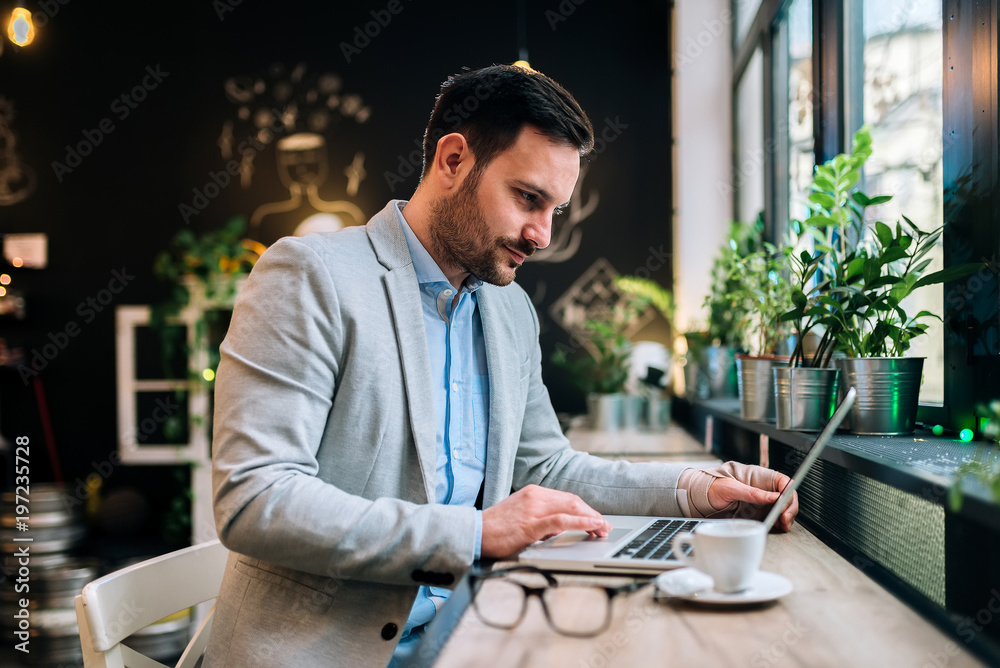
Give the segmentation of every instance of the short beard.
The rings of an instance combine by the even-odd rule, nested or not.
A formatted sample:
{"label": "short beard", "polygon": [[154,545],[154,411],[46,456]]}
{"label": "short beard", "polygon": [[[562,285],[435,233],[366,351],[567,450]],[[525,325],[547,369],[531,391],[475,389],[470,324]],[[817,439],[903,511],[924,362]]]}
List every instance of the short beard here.
{"label": "short beard", "polygon": [[487,220],[478,203],[479,174],[474,169],[453,196],[440,196],[431,205],[429,231],[434,256],[441,262],[460,268],[487,283],[504,287],[514,280],[514,271],[504,273],[503,268],[514,270],[519,266],[509,257],[508,247],[527,257],[534,253],[534,246],[526,239],[506,238],[493,239],[489,235]]}

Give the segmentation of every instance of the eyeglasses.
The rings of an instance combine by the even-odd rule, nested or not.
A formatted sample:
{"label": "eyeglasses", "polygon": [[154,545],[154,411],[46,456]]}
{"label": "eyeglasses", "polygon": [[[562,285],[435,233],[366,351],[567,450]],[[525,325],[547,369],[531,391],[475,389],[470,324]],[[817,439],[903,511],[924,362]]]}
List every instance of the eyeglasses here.
{"label": "eyeglasses", "polygon": [[507,630],[514,628],[523,620],[529,597],[538,596],[549,625],[556,632],[569,637],[590,637],[598,635],[609,627],[612,615],[612,600],[619,595],[634,592],[650,582],[636,582],[617,587],[609,587],[579,583],[559,583],[552,574],[532,566],[518,566],[507,569],[469,576],[473,607],[482,622],[492,627]]}

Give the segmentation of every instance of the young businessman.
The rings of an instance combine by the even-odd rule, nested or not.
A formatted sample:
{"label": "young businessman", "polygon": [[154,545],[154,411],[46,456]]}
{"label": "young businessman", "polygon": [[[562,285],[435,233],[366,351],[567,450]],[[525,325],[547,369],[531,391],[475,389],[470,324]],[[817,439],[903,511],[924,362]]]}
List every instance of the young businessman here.
{"label": "young businessman", "polygon": [[[612,462],[572,450],[561,432],[542,380],[537,318],[527,295],[512,282],[522,261],[549,242],[552,218],[566,207],[593,139],[592,125],[571,95],[545,75],[510,66],[496,66],[453,76],[442,87],[426,131],[422,180],[410,201],[392,201],[364,227],[277,241],[260,259],[237,301],[216,380],[213,475],[216,519],[221,539],[231,551],[206,657],[206,666],[383,666],[394,657],[401,660],[474,558],[510,556],[537,540],[565,530],[585,530],[604,537],[610,529],[601,513],[700,516],[766,511],[788,478],[774,471],[732,463],[708,472],[667,464]],[[788,530],[798,510],[794,502],[780,519],[779,528]]]}

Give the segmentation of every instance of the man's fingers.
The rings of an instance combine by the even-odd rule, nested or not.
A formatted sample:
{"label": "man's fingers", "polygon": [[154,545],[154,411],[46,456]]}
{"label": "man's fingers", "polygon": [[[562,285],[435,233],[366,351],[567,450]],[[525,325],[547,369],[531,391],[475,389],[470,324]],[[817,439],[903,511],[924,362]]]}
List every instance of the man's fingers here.
{"label": "man's fingers", "polygon": [[599,533],[606,532],[609,526],[603,518],[577,515],[564,513],[560,513],[539,518],[537,522],[536,531],[543,534],[555,534],[575,530]]}
{"label": "man's fingers", "polygon": [[733,488],[731,492],[733,497],[729,501],[737,501],[750,503],[756,505],[762,505],[773,504],[781,495],[777,492],[767,491],[738,482],[738,487]]}

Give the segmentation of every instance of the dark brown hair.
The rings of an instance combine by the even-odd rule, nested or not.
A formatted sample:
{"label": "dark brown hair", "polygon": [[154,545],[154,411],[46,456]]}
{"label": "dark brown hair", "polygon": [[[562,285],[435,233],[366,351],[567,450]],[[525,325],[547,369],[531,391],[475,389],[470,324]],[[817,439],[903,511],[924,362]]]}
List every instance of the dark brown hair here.
{"label": "dark brown hair", "polygon": [[573,96],[555,81],[541,73],[510,65],[496,65],[453,75],[443,83],[425,132],[423,143],[423,174],[434,160],[438,139],[456,131],[464,136],[475,157],[474,179],[498,155],[512,146],[524,125],[532,125],[557,142],[564,142],[577,148],[582,156],[590,152],[594,144],[593,128],[590,121]]}

